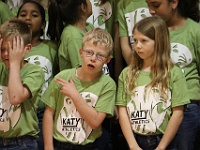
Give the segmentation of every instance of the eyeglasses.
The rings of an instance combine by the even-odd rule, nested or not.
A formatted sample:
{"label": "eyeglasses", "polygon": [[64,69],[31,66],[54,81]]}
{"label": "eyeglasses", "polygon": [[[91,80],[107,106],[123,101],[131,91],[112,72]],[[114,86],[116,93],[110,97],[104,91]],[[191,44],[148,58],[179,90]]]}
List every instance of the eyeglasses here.
{"label": "eyeglasses", "polygon": [[106,60],[108,57],[109,56],[105,56],[101,54],[93,52],[92,50],[86,50],[82,49],[82,51],[83,51],[85,56],[90,57],[94,55],[96,56],[97,60],[102,61]]}

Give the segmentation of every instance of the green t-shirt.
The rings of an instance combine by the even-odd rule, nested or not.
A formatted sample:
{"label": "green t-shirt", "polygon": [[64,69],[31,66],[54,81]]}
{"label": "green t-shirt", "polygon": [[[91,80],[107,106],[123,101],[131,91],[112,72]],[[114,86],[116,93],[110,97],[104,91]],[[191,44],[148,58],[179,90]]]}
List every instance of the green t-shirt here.
{"label": "green t-shirt", "polygon": [[0,89],[1,93],[0,108],[1,112],[0,119],[0,137],[8,138],[29,135],[36,137],[38,137],[37,135],[39,131],[38,125],[38,121],[36,113],[37,106],[39,98],[44,81],[44,74],[41,68],[41,67],[27,63],[20,71],[20,75],[22,83],[28,87],[31,93],[32,97],[26,100],[20,104],[18,105],[11,105],[9,100],[8,97],[8,82],[9,70],[6,68],[5,64],[1,62],[0,65]]}
{"label": "green t-shirt", "polygon": [[11,11],[9,9],[8,5],[5,3],[1,1],[0,2],[0,26],[2,24],[6,21],[13,17],[13,15]]}
{"label": "green t-shirt", "polygon": [[172,114],[172,108],[178,106],[184,105],[190,103],[188,96],[185,77],[181,71],[176,65],[171,69],[170,74],[171,78],[169,82],[169,88],[166,92],[169,98],[164,98],[159,94],[159,90],[157,86],[152,88],[153,89],[146,88],[146,85],[151,82],[151,77],[150,72],[140,71],[137,81],[137,85],[130,94],[126,92],[125,87],[127,68],[123,70],[119,77],[118,86],[116,105],[122,106],[126,106],[128,114],[131,124],[133,132],[145,135],[164,134],[166,128],[170,118]]}
{"label": "green t-shirt", "polygon": [[[53,80],[52,81],[42,98],[43,102],[50,107],[55,110],[55,113],[53,127],[53,137],[57,140],[63,142],[68,142],[76,144],[82,145],[93,142],[101,135],[101,126],[94,130],[86,123],[77,110],[74,105],[72,100],[68,97],[60,93],[61,86]],[[114,81],[108,76],[103,74],[98,78],[90,82],[85,82],[81,81],[76,77],[75,72],[76,68],[71,69],[67,69],[61,72],[54,77],[57,78],[61,78],[67,81],[71,76],[73,80],[77,89],[82,96],[87,102],[89,106],[93,107],[96,111],[105,113],[109,116],[112,116],[114,112],[114,107],[116,91],[116,85]]]}
{"label": "green t-shirt", "polygon": [[118,15],[119,27],[119,36],[122,37],[129,37],[130,39],[130,44],[133,44],[132,33],[133,28],[136,23],[140,20],[146,17],[151,16],[149,12],[149,10],[147,4],[145,0],[120,0],[117,7],[118,11]]}
{"label": "green t-shirt", "polygon": [[[59,63],[60,71],[62,71],[62,70],[76,67],[82,64],[81,59],[79,52],[79,51],[82,46],[82,41],[84,34],[84,32],[78,28],[74,26],[70,25],[69,25],[64,28],[64,29],[61,36],[61,41],[58,52]],[[92,24],[87,24],[86,26],[86,30],[88,31],[94,28]]]}
{"label": "green t-shirt", "polygon": [[94,27],[98,27],[106,30],[114,37],[113,33],[114,31],[114,26],[113,26],[116,21],[117,9],[117,2],[120,0],[109,0],[105,3],[102,5],[100,5],[100,0],[90,0],[91,4],[92,4],[92,8],[93,12],[91,16],[87,19],[87,23],[88,22],[94,25]]}
{"label": "green t-shirt", "polygon": [[[42,94],[44,93],[50,83],[50,82],[53,78],[54,72],[56,72],[55,68],[58,66],[57,61],[56,63],[57,51],[58,50],[54,49],[55,47],[49,45],[43,42],[41,42],[38,46],[32,47],[31,51],[25,56],[25,60],[32,64],[39,65],[42,69],[44,72],[45,76],[44,81],[45,79],[45,83],[42,90]],[[44,104],[41,102],[39,104],[39,108],[37,109],[41,109],[44,108]]]}
{"label": "green t-shirt", "polygon": [[186,78],[189,97],[192,100],[200,100],[200,76],[199,78],[200,72],[200,25],[192,20],[191,19],[187,19],[187,21],[183,27],[178,30],[176,30],[170,31],[171,51],[171,56],[174,63],[180,67]]}

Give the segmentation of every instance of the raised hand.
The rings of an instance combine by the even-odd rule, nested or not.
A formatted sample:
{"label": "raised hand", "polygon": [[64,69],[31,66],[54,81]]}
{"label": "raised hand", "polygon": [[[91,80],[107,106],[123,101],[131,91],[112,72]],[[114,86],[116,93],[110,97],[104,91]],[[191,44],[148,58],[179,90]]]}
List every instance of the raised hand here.
{"label": "raised hand", "polygon": [[9,59],[10,63],[16,63],[21,64],[21,63],[23,60],[26,53],[26,47],[25,49],[23,38],[20,36],[15,36],[12,41],[8,42],[9,50]]}
{"label": "raised hand", "polygon": [[68,81],[67,79],[67,81],[60,78],[56,78],[55,81],[59,84],[60,84],[62,88],[61,88],[60,92],[69,97],[71,97],[73,94],[78,93],[78,92],[72,79],[71,77]]}

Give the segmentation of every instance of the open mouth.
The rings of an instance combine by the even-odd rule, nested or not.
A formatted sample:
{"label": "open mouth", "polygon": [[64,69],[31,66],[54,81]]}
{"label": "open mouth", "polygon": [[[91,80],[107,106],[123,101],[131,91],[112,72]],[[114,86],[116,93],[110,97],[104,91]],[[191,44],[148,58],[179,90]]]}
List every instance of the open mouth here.
{"label": "open mouth", "polygon": [[91,68],[95,68],[95,66],[91,64],[88,64],[88,67]]}

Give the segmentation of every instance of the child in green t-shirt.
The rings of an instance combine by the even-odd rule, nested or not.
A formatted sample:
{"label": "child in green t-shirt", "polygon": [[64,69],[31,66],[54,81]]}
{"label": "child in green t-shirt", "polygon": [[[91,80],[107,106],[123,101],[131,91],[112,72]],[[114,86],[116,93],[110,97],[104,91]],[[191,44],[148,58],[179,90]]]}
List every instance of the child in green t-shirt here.
{"label": "child in green t-shirt", "polygon": [[171,142],[175,136],[183,118],[184,105],[190,103],[188,95],[185,77],[180,68],[174,65],[170,57],[170,47],[169,32],[166,23],[159,17],[154,16],[145,18],[136,23],[133,29],[133,33],[134,45],[132,63],[126,68],[122,72],[119,77],[118,84],[118,88],[116,104],[119,108],[119,120],[121,128],[130,149],[133,150],[150,150],[171,149],[175,149],[175,145]]}
{"label": "child in green t-shirt", "polygon": [[54,81],[53,79],[43,96],[42,101],[46,103],[47,106],[45,110],[43,121],[44,140],[45,148],[46,149],[50,150],[54,148],[61,149],[74,149],[79,147],[83,149],[90,150],[94,149],[93,143],[97,138],[101,136],[102,131],[101,128],[101,124],[107,115],[112,116],[114,112],[114,107],[116,88],[116,84],[112,78],[102,73],[102,69],[103,65],[109,62],[111,58],[111,53],[113,45],[112,39],[109,33],[104,30],[99,28],[95,28],[85,34],[83,39],[82,46],[80,49],[80,56],[82,60],[82,65],[76,68],[68,69],[62,71],[56,75]]}
{"label": "child in green t-shirt", "polygon": [[[32,32],[32,38],[31,42],[32,46],[33,46],[31,50],[25,57],[26,60],[30,63],[38,65],[43,69],[45,76],[45,83],[42,90],[42,95],[53,78],[53,76],[58,72],[57,54],[56,44],[53,41],[49,40],[45,40],[41,39],[41,36],[43,36],[46,22],[45,19],[45,11],[43,7],[38,2],[30,0],[26,0],[19,8],[17,15],[17,19],[18,18],[26,22]],[[37,112],[38,117],[40,130],[39,135],[40,138],[38,142],[39,142],[39,147],[41,148],[45,147],[43,146],[42,127],[42,120],[45,106],[43,102],[39,100],[38,113]],[[55,46],[56,47],[52,46],[49,44],[54,44]]]}
{"label": "child in green t-shirt", "polygon": [[3,62],[0,63],[0,83],[1,95],[0,108],[1,112],[0,119],[0,147],[4,149],[23,149],[25,145],[26,149],[38,149],[37,143],[38,133],[39,132],[38,123],[36,112],[38,100],[41,92],[41,89],[44,83],[44,74],[41,67],[27,63],[24,59],[25,55],[31,50],[31,32],[26,23],[18,19],[11,19],[3,24],[0,29],[1,41],[0,39],[1,58]]}

